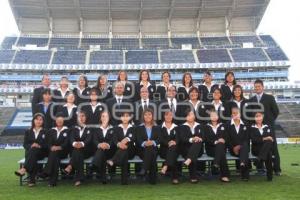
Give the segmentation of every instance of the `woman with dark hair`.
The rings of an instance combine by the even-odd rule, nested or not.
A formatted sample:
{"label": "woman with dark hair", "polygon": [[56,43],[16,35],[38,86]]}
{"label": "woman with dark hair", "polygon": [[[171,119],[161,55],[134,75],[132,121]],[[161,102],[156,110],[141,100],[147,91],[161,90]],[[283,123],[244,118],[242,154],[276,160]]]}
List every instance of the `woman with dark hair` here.
{"label": "woman with dark hair", "polygon": [[200,84],[198,87],[198,89],[201,95],[200,100],[204,101],[205,102],[211,102],[213,100],[212,95],[213,92],[215,88],[219,88],[219,85],[213,83],[213,79],[212,75],[210,71],[206,71],[203,76],[203,84]]}
{"label": "woman with dark hair", "polygon": [[250,129],[250,137],[252,145],[251,147],[252,153],[253,155],[258,157],[258,162],[260,163],[264,162],[267,170],[267,179],[268,181],[272,181],[273,177],[272,154],[274,146],[275,138],[274,130],[268,125],[263,123],[264,114],[261,112],[257,112],[255,115],[255,122]]}
{"label": "woman with dark hair", "polygon": [[173,123],[173,114],[171,110],[164,112],[164,121],[162,125],[161,126],[161,140],[160,138],[161,143],[159,151],[160,157],[166,160],[161,170],[161,174],[165,175],[168,169],[172,170],[171,171],[172,184],[177,184],[179,183],[178,179],[177,168],[177,160],[179,153],[178,144],[179,140],[177,128],[177,125]]}
{"label": "woman with dark hair", "polygon": [[204,129],[205,131],[205,148],[207,155],[214,158],[213,165],[214,169],[220,169],[220,180],[223,182],[229,182],[229,171],[226,158],[226,150],[227,136],[225,126],[221,123],[220,122],[219,117],[216,111],[212,110],[211,112],[210,110],[210,122],[206,125]]}
{"label": "woman with dark hair", "polygon": [[159,101],[166,99],[166,94],[168,89],[172,84],[170,82],[171,76],[169,72],[168,71],[164,71],[162,74],[161,79],[162,79],[162,83],[158,86],[157,85],[156,91],[156,95],[158,95],[158,97]]}
{"label": "woman with dark hair", "polygon": [[184,101],[188,99],[189,98],[189,94],[188,96],[190,90],[193,86],[193,81],[191,73],[187,72],[183,74],[182,80],[182,84],[179,88],[178,86],[177,93],[177,97],[178,101]]}
{"label": "woman with dark hair", "polygon": [[227,109],[227,105],[223,103],[221,99],[222,99],[222,94],[221,89],[217,88],[215,88],[213,92],[213,100],[210,105],[207,105],[207,110],[215,110],[218,114],[220,120],[225,124],[226,122],[230,120],[230,117],[226,116],[226,113],[228,113]]}
{"label": "woman with dark hair", "polygon": [[149,175],[149,183],[152,184],[156,184],[157,174],[157,165],[156,158],[157,160],[158,147],[160,143],[159,139],[161,134],[161,129],[160,127],[155,125],[153,110],[147,108],[147,109],[144,110],[143,115],[143,121],[144,121],[143,125],[137,127],[136,130],[136,144],[139,150],[138,155],[139,153],[139,155],[143,161],[143,168],[145,173]]}
{"label": "woman with dark hair", "polygon": [[89,94],[90,88],[88,86],[88,81],[87,76],[82,74],[81,76],[80,74],[78,81],[78,86],[72,90],[75,96],[75,103],[78,107],[81,103],[85,103],[89,102]]}
{"label": "woman with dark hair", "polygon": [[97,80],[96,86],[93,87],[93,89],[96,89],[98,93],[98,101],[101,102],[106,102],[106,100],[113,97],[113,91],[112,86],[110,86],[108,82],[107,77],[106,75],[99,75],[98,79]]}
{"label": "woman with dark hair", "polygon": [[106,183],[106,164],[107,160],[111,159],[113,156],[116,150],[116,148],[114,144],[114,133],[113,126],[109,123],[110,121],[110,115],[108,111],[105,111],[101,113],[99,122],[100,126],[94,130],[93,137],[93,146],[97,149],[95,154],[94,155],[92,163],[94,167],[97,171],[98,172],[103,183]]}
{"label": "woman with dark hair", "polygon": [[69,88],[70,84],[69,80],[67,76],[62,76],[59,84],[59,88],[54,90],[53,93],[53,99],[52,97],[53,101],[53,102],[62,103],[60,102],[65,102],[65,99],[68,93],[71,92],[71,89]]}
{"label": "woman with dark hair", "polygon": [[75,126],[77,123],[77,107],[75,104],[75,97],[74,93],[70,92],[72,93],[68,93],[66,97],[66,104],[59,106],[57,113],[61,113],[65,119],[64,124],[67,128],[71,128]]}
{"label": "woman with dark hair", "polygon": [[66,174],[70,174],[74,169],[75,173],[75,177],[74,175],[75,182],[75,186],[77,186],[81,185],[81,184],[84,179],[84,159],[88,158],[93,155],[93,149],[91,144],[92,140],[92,131],[91,129],[87,127],[86,122],[87,117],[85,112],[81,111],[78,114],[78,126],[77,126],[72,129],[71,128],[70,137],[70,143],[72,147],[72,151],[71,155],[70,164],[62,171]]}
{"label": "woman with dark hair", "polygon": [[139,82],[135,84],[135,101],[140,100],[140,90],[142,87],[146,87],[148,89],[149,95],[149,99],[152,100],[153,100],[155,92],[156,92],[156,87],[154,83],[151,83],[149,71],[147,70],[141,70],[140,73],[139,78]]}
{"label": "woman with dark hair", "polygon": [[204,134],[203,128],[200,124],[196,122],[195,112],[191,109],[187,109],[185,113],[186,118],[186,122],[179,126],[178,129],[179,138],[180,150],[181,155],[185,158],[184,164],[188,167],[190,176],[190,182],[193,183],[197,183],[198,179],[196,173],[196,167],[197,159],[202,156],[203,152],[203,148]]}
{"label": "woman with dark hair", "polygon": [[123,112],[121,115],[121,124],[114,128],[113,132],[114,138],[114,144],[117,148],[117,150],[113,157],[109,160],[107,161],[108,165],[112,167],[115,165],[117,165],[121,167],[121,184],[123,185],[127,185],[128,183],[128,178],[129,166],[128,161],[129,159],[133,159],[135,155],[135,147],[134,145],[135,141],[134,128],[130,122],[132,119],[132,114],[128,112]]}
{"label": "woman with dark hair", "polygon": [[235,72],[229,71],[225,74],[225,79],[224,84],[221,85],[222,96],[222,100],[225,104],[226,102],[231,100],[233,96],[233,87],[237,84],[236,81],[234,73]]}
{"label": "woman with dark hair", "polygon": [[118,74],[117,81],[120,82],[124,85],[124,98],[126,98],[132,100],[134,99],[134,94],[135,96],[134,90],[134,86],[133,82],[128,81],[128,76],[126,71],[124,70],[120,70]]}
{"label": "woman with dark hair", "polygon": [[44,178],[49,177],[49,181],[48,186],[51,187],[55,187],[57,184],[58,177],[60,164],[60,161],[68,156],[70,148],[69,147],[69,139],[70,139],[69,135],[69,131],[68,127],[64,126],[64,114],[59,112],[56,116],[55,122],[56,126],[49,130],[47,138],[48,156],[48,160],[43,171],[39,176],[39,177]]}
{"label": "woman with dark hair", "polygon": [[29,174],[28,185],[29,187],[33,187],[35,185],[36,181],[36,177],[38,170],[38,160],[40,160],[46,157],[47,155],[46,131],[47,130],[43,129],[44,118],[43,114],[39,113],[36,113],[33,117],[31,124],[31,128],[25,132],[23,146],[25,150],[25,161],[24,166],[14,173],[18,176],[23,176],[27,173]]}

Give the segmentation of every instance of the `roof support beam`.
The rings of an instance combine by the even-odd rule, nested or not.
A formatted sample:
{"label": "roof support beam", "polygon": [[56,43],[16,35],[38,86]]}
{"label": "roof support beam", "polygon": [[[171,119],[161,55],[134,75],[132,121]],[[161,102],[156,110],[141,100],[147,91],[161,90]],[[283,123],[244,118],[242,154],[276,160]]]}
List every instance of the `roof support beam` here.
{"label": "roof support beam", "polygon": [[44,7],[44,12],[46,13],[47,21],[49,29],[49,34],[52,34],[53,32],[53,20],[49,7],[48,0],[44,0],[43,2],[44,6],[43,9]]}
{"label": "roof support beam", "polygon": [[237,0],[232,0],[231,10],[230,8],[226,17],[225,15],[226,20],[225,18],[225,24],[226,22],[225,26],[227,32],[229,29],[230,29],[232,20],[233,18],[233,12],[236,10],[237,6]]}
{"label": "roof support beam", "polygon": [[111,9],[111,0],[108,0],[108,21],[109,27],[108,25],[109,29],[108,31],[109,33],[110,43],[111,45],[111,40],[113,33],[112,34],[113,29],[112,31],[112,24],[113,26],[112,22]]}
{"label": "roof support beam", "polygon": [[140,4],[139,17],[138,26],[139,24],[139,33],[141,36],[142,32],[142,27],[143,13],[143,0],[140,0]]}
{"label": "roof support beam", "polygon": [[200,31],[201,22],[202,16],[202,12],[204,8],[204,4],[203,0],[200,0],[200,2],[197,16],[197,20],[196,24],[197,22],[196,27],[197,25],[196,29],[197,31],[197,35],[199,35]]}
{"label": "roof support beam", "polygon": [[83,22],[82,15],[80,7],[80,3],[79,0],[73,0],[75,7],[75,11],[77,16],[78,22],[78,26],[80,34],[82,34],[83,30]]}
{"label": "roof support beam", "polygon": [[172,17],[174,10],[174,8],[175,0],[171,0],[169,11],[168,19],[170,23],[171,19],[172,21]]}

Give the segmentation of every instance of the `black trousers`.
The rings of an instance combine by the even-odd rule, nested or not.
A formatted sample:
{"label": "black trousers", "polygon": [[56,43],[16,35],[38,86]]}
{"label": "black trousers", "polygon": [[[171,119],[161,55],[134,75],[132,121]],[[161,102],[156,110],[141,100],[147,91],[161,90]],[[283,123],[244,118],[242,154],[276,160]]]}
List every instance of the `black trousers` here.
{"label": "black trousers", "polygon": [[274,155],[273,162],[274,171],[277,172],[281,172],[280,160],[280,156],[277,143],[275,129],[275,122],[271,124],[272,130],[274,131],[275,139],[273,146],[272,155]]}
{"label": "black trousers", "polygon": [[24,167],[29,175],[29,182],[31,183],[35,183],[35,179],[38,171],[38,165],[37,161],[42,159],[45,158],[46,154],[44,150],[39,148],[30,148],[30,149],[26,151],[25,156],[25,160]]}
{"label": "black trousers", "polygon": [[75,174],[74,179],[76,181],[83,181],[84,179],[84,159],[86,159],[90,157],[92,152],[85,148],[78,149],[74,148],[72,151],[70,163],[71,164],[73,169],[75,170]]}
{"label": "black trousers", "polygon": [[177,145],[169,147],[164,147],[160,149],[160,157],[166,160],[165,163],[171,171],[171,175],[172,179],[177,179],[178,177],[178,168],[177,161],[178,155],[179,155]]}
{"label": "black trousers", "polygon": [[257,144],[252,146],[252,153],[253,155],[258,157],[258,162],[264,162],[267,172],[267,176],[268,178],[272,178],[273,174],[272,158],[274,145],[274,142],[269,141],[265,141],[260,145]]}
{"label": "black trousers", "polygon": [[203,153],[202,148],[203,145],[201,141],[200,143],[193,143],[185,146],[181,149],[181,153],[184,158],[187,159],[191,159],[192,162],[191,163],[188,168],[189,170],[190,179],[196,179],[197,177],[196,173],[197,167],[197,161],[198,157],[201,157]]}
{"label": "black trousers", "polygon": [[[229,148],[229,151],[232,156],[236,156],[240,158],[239,162],[237,162],[235,163],[239,165],[238,168],[239,169],[241,169],[241,173],[242,178],[249,178],[249,145],[246,141],[245,143],[241,144],[241,148],[238,155],[237,155],[234,153],[232,148]],[[240,163],[244,163],[244,166],[241,168]]]}
{"label": "black trousers", "polygon": [[213,157],[214,157],[214,164],[218,165],[220,168],[220,173],[221,177],[227,177],[230,175],[228,166],[226,156],[226,145],[221,143],[219,143],[213,146],[210,146],[210,148],[206,148],[206,152],[208,156]]}
{"label": "black trousers", "polygon": [[143,166],[144,170],[148,173],[149,177],[149,183],[154,184],[156,184],[157,174],[157,161],[156,163],[157,155],[157,148],[153,146],[148,146],[150,147],[146,147],[143,149],[141,157],[143,161]]}
{"label": "black trousers", "polygon": [[59,170],[60,164],[60,160],[66,158],[69,152],[61,150],[59,151],[50,151],[48,156],[48,160],[46,164],[44,169],[44,173],[48,175],[49,177],[49,183],[52,184],[56,184],[56,183],[58,179]]}
{"label": "black trousers", "polygon": [[101,178],[105,178],[106,172],[106,161],[112,158],[114,153],[113,149],[105,150],[101,149],[97,149],[97,150],[93,158],[92,164],[96,167],[99,173]]}

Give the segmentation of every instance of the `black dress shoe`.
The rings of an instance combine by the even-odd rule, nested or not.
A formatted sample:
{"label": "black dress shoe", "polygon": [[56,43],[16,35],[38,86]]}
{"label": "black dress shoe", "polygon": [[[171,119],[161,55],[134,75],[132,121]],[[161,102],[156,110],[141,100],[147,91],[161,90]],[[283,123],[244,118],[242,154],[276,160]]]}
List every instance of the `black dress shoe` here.
{"label": "black dress shoe", "polygon": [[45,173],[38,173],[37,176],[39,178],[44,179],[48,177],[49,176]]}
{"label": "black dress shoe", "polygon": [[21,177],[25,175],[26,174],[21,174],[20,172],[16,171],[13,173],[17,176]]}

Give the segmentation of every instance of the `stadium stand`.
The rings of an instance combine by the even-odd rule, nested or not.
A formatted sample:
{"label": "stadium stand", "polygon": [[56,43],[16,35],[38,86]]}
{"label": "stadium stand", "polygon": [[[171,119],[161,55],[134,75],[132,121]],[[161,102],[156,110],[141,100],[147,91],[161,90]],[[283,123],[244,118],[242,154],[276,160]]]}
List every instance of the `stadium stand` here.
{"label": "stadium stand", "polygon": [[122,64],[123,62],[123,52],[121,51],[115,50],[117,51],[94,51],[90,53],[90,64]]}
{"label": "stadium stand", "polygon": [[159,63],[158,58],[158,52],[156,51],[128,51],[126,54],[126,63],[129,64],[146,64]]}
{"label": "stadium stand", "polygon": [[169,47],[169,42],[168,38],[143,38],[142,41],[142,47],[145,49],[168,49]]}
{"label": "stadium stand", "polygon": [[234,61],[239,62],[243,62],[260,61],[268,61],[268,59],[264,53],[261,48],[247,48],[243,49],[232,49],[230,52],[232,56]]}
{"label": "stadium stand", "polygon": [[199,49],[200,47],[199,40],[197,37],[177,38],[173,38],[175,37],[171,38],[172,46],[172,48],[179,49],[183,48],[182,47],[182,45],[187,44],[191,44],[193,49]]}
{"label": "stadium stand", "polygon": [[86,51],[57,51],[54,56],[52,64],[85,64],[86,58]]}
{"label": "stadium stand", "polygon": [[22,50],[18,52],[17,52],[16,56],[13,62],[13,63],[18,64],[49,64],[52,52],[50,51],[32,50]]}
{"label": "stadium stand", "polygon": [[198,58],[200,63],[215,63],[228,62],[232,62],[232,61],[229,55],[227,50],[225,49],[217,49],[213,50],[200,50],[197,52]]}
{"label": "stadium stand", "polygon": [[48,45],[49,38],[42,38],[26,37],[20,37],[18,41],[17,46],[35,45],[38,47],[44,47]]}
{"label": "stadium stand", "polygon": [[160,53],[161,59],[161,63],[195,63],[195,61],[194,56],[192,51],[188,50],[164,50]]}
{"label": "stadium stand", "polygon": [[0,63],[7,63],[7,64],[11,63],[12,60],[14,56],[15,52],[14,50],[0,50]]}
{"label": "stadium stand", "polygon": [[78,48],[79,40],[79,38],[65,38],[53,37],[55,38],[51,38],[50,47],[48,48],[56,48],[64,50],[71,49],[71,50],[76,49]]}
{"label": "stadium stand", "polygon": [[287,56],[285,54],[280,48],[276,47],[274,48],[268,48],[265,50],[268,55],[269,56],[271,60],[275,61],[288,60]]}
{"label": "stadium stand", "polygon": [[2,40],[1,48],[4,49],[11,49],[12,47],[15,43],[17,39],[17,37],[5,37],[3,41]]}

